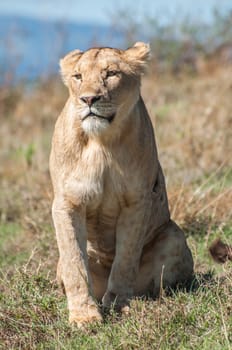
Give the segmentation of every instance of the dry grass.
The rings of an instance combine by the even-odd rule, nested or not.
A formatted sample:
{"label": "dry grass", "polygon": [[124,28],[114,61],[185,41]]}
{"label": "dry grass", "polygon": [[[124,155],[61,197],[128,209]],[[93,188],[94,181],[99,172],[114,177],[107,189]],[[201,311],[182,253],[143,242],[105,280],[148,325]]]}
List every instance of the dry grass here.
{"label": "dry grass", "polygon": [[155,127],[161,162],[164,168],[173,215],[177,221],[184,224],[192,219],[203,217],[211,218],[213,222],[224,223],[232,219],[232,193],[231,189],[232,181],[232,163],[231,159],[232,141],[232,67],[217,69],[213,75],[203,75],[177,79],[167,76],[144,80],[143,94]]}
{"label": "dry grass", "polygon": [[221,236],[223,240],[231,243],[232,226],[232,164],[231,160],[232,140],[232,76],[231,68],[220,68],[210,75],[172,77],[167,75],[146,77],[143,83],[143,96],[155,126],[160,157],[166,176],[172,215],[185,229],[194,256],[198,282],[190,293],[181,292],[155,301],[133,300],[131,315],[126,319],[118,319],[117,315],[109,315],[104,324],[91,326],[86,334],[68,326],[65,299],[57,289],[54,282],[57,251],[51,220],[50,210],[52,197],[51,185],[48,170],[48,159],[51,136],[55,120],[61,109],[68,94],[57,79],[27,87],[19,86],[13,89],[1,88],[0,93],[0,192],[0,245],[1,282],[0,287],[0,348],[7,349],[189,349],[231,349],[231,267],[229,263],[222,267],[217,267],[208,256],[207,247],[216,236]]}

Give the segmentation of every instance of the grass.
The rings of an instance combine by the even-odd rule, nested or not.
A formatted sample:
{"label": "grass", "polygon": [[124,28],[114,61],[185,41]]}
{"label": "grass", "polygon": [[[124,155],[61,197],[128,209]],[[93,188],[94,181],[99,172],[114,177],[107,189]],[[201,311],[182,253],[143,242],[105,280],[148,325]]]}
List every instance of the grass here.
{"label": "grass", "polygon": [[143,84],[143,95],[155,127],[160,159],[165,172],[172,216],[185,230],[195,261],[196,279],[189,291],[174,291],[169,295],[164,294],[157,300],[132,299],[130,315],[123,318],[113,312],[106,316],[103,324],[93,324],[84,332],[68,324],[66,299],[55,284],[55,272],[58,255],[50,213],[52,193],[48,169],[48,160],[51,136],[55,121],[68,94],[59,81],[53,80],[38,83],[29,89],[22,86],[0,89],[0,192],[0,349],[7,349],[127,349],[201,349],[228,350],[232,348],[232,288],[231,262],[221,266],[214,263],[208,253],[209,244],[218,236],[231,245],[232,229],[232,165],[230,156],[232,145],[231,112],[232,108],[231,87],[228,69],[223,67],[208,75],[173,77],[167,75],[145,78]]}
{"label": "grass", "polygon": [[[19,251],[18,249],[18,245],[20,245],[20,241],[23,239],[22,234],[22,228],[17,223],[11,222],[13,223],[5,223],[0,225],[0,243],[1,247],[0,256],[0,264],[2,267],[17,263],[24,262],[27,256],[27,252],[23,251],[21,246]],[[11,251],[14,246],[14,254],[8,254],[9,252],[9,248]]]}
{"label": "grass", "polygon": [[199,275],[197,276],[198,282],[192,292],[187,293],[182,291],[177,292],[168,297],[164,297],[157,301],[137,299],[133,300],[130,316],[124,318],[120,318],[112,312],[101,325],[97,324],[89,326],[86,332],[70,327],[67,323],[66,299],[60,295],[55,284],[51,281],[50,276],[46,276],[40,271],[30,271],[24,268],[16,270],[13,276],[4,275],[0,277],[4,285],[4,292],[1,297],[2,308],[0,313],[1,339],[3,339],[5,348],[10,349],[101,349],[198,349],[229,349],[230,336],[232,329],[230,304],[228,302],[231,280],[228,275],[222,279],[216,277]]}

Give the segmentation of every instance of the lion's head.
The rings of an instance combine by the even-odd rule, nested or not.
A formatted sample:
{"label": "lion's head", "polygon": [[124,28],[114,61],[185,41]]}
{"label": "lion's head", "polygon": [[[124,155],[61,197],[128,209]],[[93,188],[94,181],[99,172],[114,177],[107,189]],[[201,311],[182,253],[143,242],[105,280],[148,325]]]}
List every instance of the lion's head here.
{"label": "lion's head", "polygon": [[138,100],[139,96],[140,82],[141,75],[144,71],[150,52],[149,45],[139,42],[132,47],[126,50],[121,50],[110,48],[93,48],[83,52],[75,50],[66,55],[60,62],[62,76],[64,83],[68,86],[70,95],[71,102],[74,107],[76,117],[80,119],[81,125],[84,131],[89,135],[98,135],[104,132],[110,128],[111,124],[121,123],[122,119],[126,117]]}

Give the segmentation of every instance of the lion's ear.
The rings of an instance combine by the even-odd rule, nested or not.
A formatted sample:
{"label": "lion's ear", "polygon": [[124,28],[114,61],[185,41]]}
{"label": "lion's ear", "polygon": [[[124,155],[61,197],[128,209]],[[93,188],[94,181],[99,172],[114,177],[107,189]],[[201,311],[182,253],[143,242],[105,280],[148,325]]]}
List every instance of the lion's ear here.
{"label": "lion's ear", "polygon": [[125,49],[124,55],[125,59],[132,69],[135,74],[140,74],[144,73],[145,70],[148,62],[149,62],[151,55],[150,45],[142,42],[137,42],[131,47],[126,50]]}
{"label": "lion's ear", "polygon": [[78,50],[74,50],[69,53],[62,59],[60,61],[60,70],[63,81],[66,86],[67,84],[70,76],[73,72],[73,70],[82,53],[82,51]]}

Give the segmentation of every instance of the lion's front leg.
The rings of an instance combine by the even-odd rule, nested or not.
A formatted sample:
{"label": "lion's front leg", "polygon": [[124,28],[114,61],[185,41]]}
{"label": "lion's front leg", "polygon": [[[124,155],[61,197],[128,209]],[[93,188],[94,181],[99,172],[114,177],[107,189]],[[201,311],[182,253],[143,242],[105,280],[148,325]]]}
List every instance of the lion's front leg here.
{"label": "lion's front leg", "polygon": [[70,322],[75,322],[79,326],[83,326],[83,324],[96,320],[101,320],[102,318],[98,310],[98,308],[91,295],[91,285],[87,264],[86,241],[85,214],[82,210],[78,210],[70,205],[62,199],[56,199],[54,201],[52,211],[60,257],[59,264],[59,273],[64,285],[68,303],[69,315]]}
{"label": "lion's front leg", "polygon": [[128,310],[128,302],[130,298],[134,293],[134,289],[139,266],[140,259],[144,243],[146,228],[146,223],[150,214],[150,209],[151,205],[150,201],[144,201],[125,208],[124,208],[118,220],[116,232],[116,248],[115,257],[113,262],[106,292],[103,298],[103,306],[108,308],[110,305],[115,304],[122,312]]}

